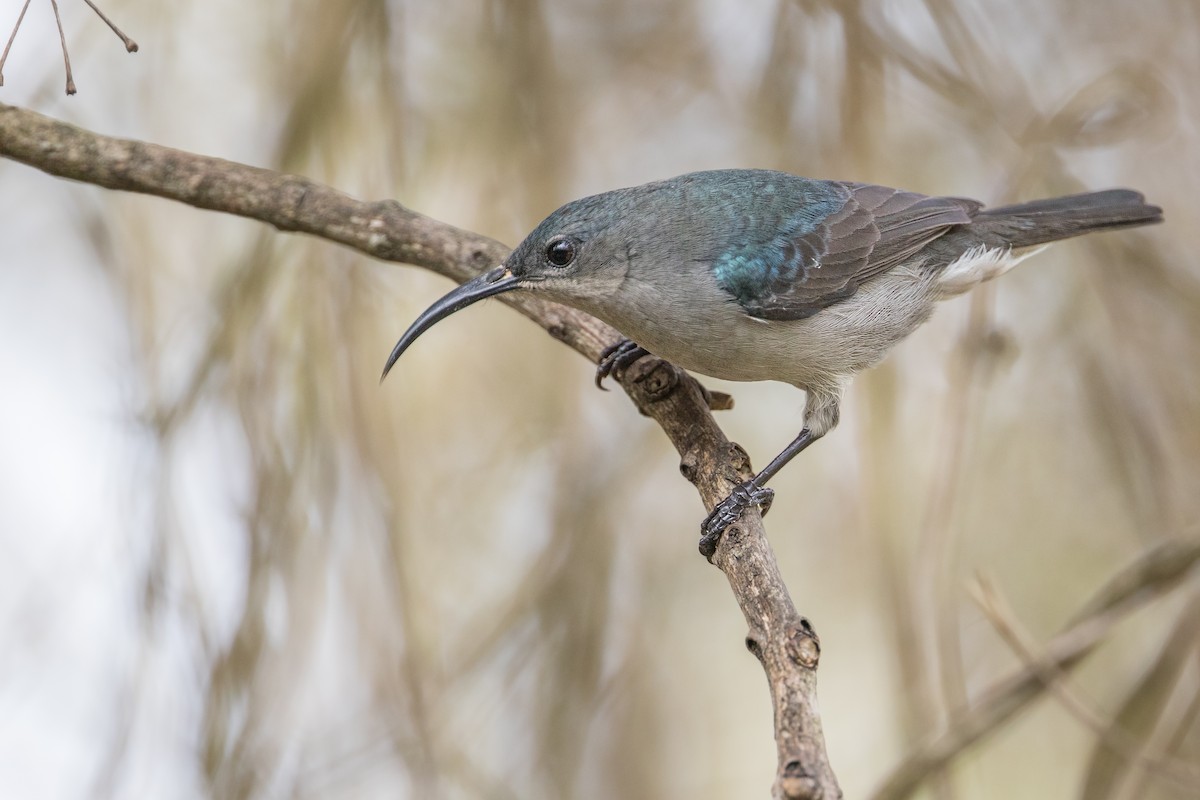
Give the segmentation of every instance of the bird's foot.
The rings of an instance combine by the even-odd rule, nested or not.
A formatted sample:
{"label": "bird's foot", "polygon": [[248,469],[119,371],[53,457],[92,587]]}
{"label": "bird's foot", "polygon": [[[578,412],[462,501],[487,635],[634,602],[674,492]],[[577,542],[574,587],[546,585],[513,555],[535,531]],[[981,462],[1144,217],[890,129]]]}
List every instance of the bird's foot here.
{"label": "bird's foot", "polygon": [[618,342],[606,348],[602,353],[598,362],[595,377],[596,388],[604,389],[603,380],[611,375],[622,372],[643,356],[649,355],[649,352],[629,339],[622,339]]}
{"label": "bird's foot", "polygon": [[751,506],[759,506],[764,517],[769,510],[775,493],[771,488],[757,486],[750,480],[738,485],[725,499],[718,504],[703,522],[701,528],[702,535],[699,544],[699,552],[711,561],[721,537],[726,529],[740,518],[743,513]]}

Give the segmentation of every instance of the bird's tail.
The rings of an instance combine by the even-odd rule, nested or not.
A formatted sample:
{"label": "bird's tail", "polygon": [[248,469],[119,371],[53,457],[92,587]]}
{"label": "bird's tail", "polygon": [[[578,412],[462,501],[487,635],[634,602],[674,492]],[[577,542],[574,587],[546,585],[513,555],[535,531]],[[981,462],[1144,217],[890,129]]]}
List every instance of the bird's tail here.
{"label": "bird's tail", "polygon": [[1091,232],[1152,224],[1163,221],[1162,209],[1146,203],[1143,194],[1127,189],[1113,189],[1035,201],[979,211],[973,216],[970,229],[990,244],[1019,248],[1039,245]]}
{"label": "bird's tail", "polygon": [[1157,223],[1163,220],[1161,208],[1147,204],[1140,193],[1124,188],[1035,201],[979,211],[972,214],[970,223],[949,232],[945,238],[946,244],[954,247],[957,254],[939,275],[937,285],[941,298],[958,295],[1011,269],[1027,257],[1040,251],[1029,251],[1019,254],[1014,251],[1088,233]]}

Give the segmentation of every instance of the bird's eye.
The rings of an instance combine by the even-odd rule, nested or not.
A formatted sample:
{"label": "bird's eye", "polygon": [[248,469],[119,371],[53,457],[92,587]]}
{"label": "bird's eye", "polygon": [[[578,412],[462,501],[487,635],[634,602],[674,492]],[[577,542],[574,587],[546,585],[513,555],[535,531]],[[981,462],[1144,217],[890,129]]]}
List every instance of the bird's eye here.
{"label": "bird's eye", "polygon": [[545,255],[547,262],[554,267],[562,268],[571,264],[576,256],[576,247],[574,242],[567,238],[556,238],[547,245]]}

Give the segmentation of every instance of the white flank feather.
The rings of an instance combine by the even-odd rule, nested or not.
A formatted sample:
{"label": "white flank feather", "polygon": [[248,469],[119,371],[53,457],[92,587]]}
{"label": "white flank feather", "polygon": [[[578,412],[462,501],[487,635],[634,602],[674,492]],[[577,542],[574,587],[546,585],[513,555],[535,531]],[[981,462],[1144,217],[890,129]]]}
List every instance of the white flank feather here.
{"label": "white flank feather", "polygon": [[989,248],[984,244],[969,249],[942,271],[938,278],[938,288],[944,297],[957,295],[967,291],[982,283],[1005,273],[1026,259],[1043,251],[1048,244],[1020,255],[1013,255],[1011,248]]}

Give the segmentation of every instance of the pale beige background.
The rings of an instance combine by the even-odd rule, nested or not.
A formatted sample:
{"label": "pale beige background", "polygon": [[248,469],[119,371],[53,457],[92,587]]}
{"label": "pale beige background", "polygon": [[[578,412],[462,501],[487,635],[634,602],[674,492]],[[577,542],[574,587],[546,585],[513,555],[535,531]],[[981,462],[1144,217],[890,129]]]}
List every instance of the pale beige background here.
{"label": "pale beige background", "polygon": [[[767,694],[724,578],[694,553],[702,509],[665,438],[619,394],[594,391],[591,366],[497,302],[472,308],[423,337],[380,389],[376,376],[395,338],[448,282],[213,212],[71,184],[5,161],[0,168],[0,797],[606,798],[765,797],[775,765]],[[1195,532],[1200,512],[1200,200],[1200,20],[1193,0],[1080,0],[835,2],[240,2],[104,4],[143,49],[131,57],[82,3],[60,2],[80,94],[61,95],[61,58],[48,5],[35,2],[10,57],[0,98],[97,130],[308,175],[364,198],[394,197],[420,212],[514,243],[557,204],[587,193],[705,168],[753,165],[999,202],[1127,184],[1166,208],[1167,226],[1060,244],[983,292],[954,302],[849,392],[841,428],[780,475],[768,529],[798,606],[822,635],[820,695],[830,755],[848,797],[865,797],[922,737],[942,728],[949,712],[1019,665],[964,588],[978,570],[990,576],[1039,642],[1058,630],[1109,575],[1155,541]],[[1200,757],[1194,581],[1123,623],[1071,685],[1105,721],[1123,709],[1140,723],[1132,738],[1185,763]],[[1098,736],[1049,698],[955,764],[938,798],[1083,797]],[[719,385],[738,401],[720,420],[761,465],[797,432],[803,395],[784,385]],[[1113,797],[1189,797],[1187,788],[1132,770]]]}

